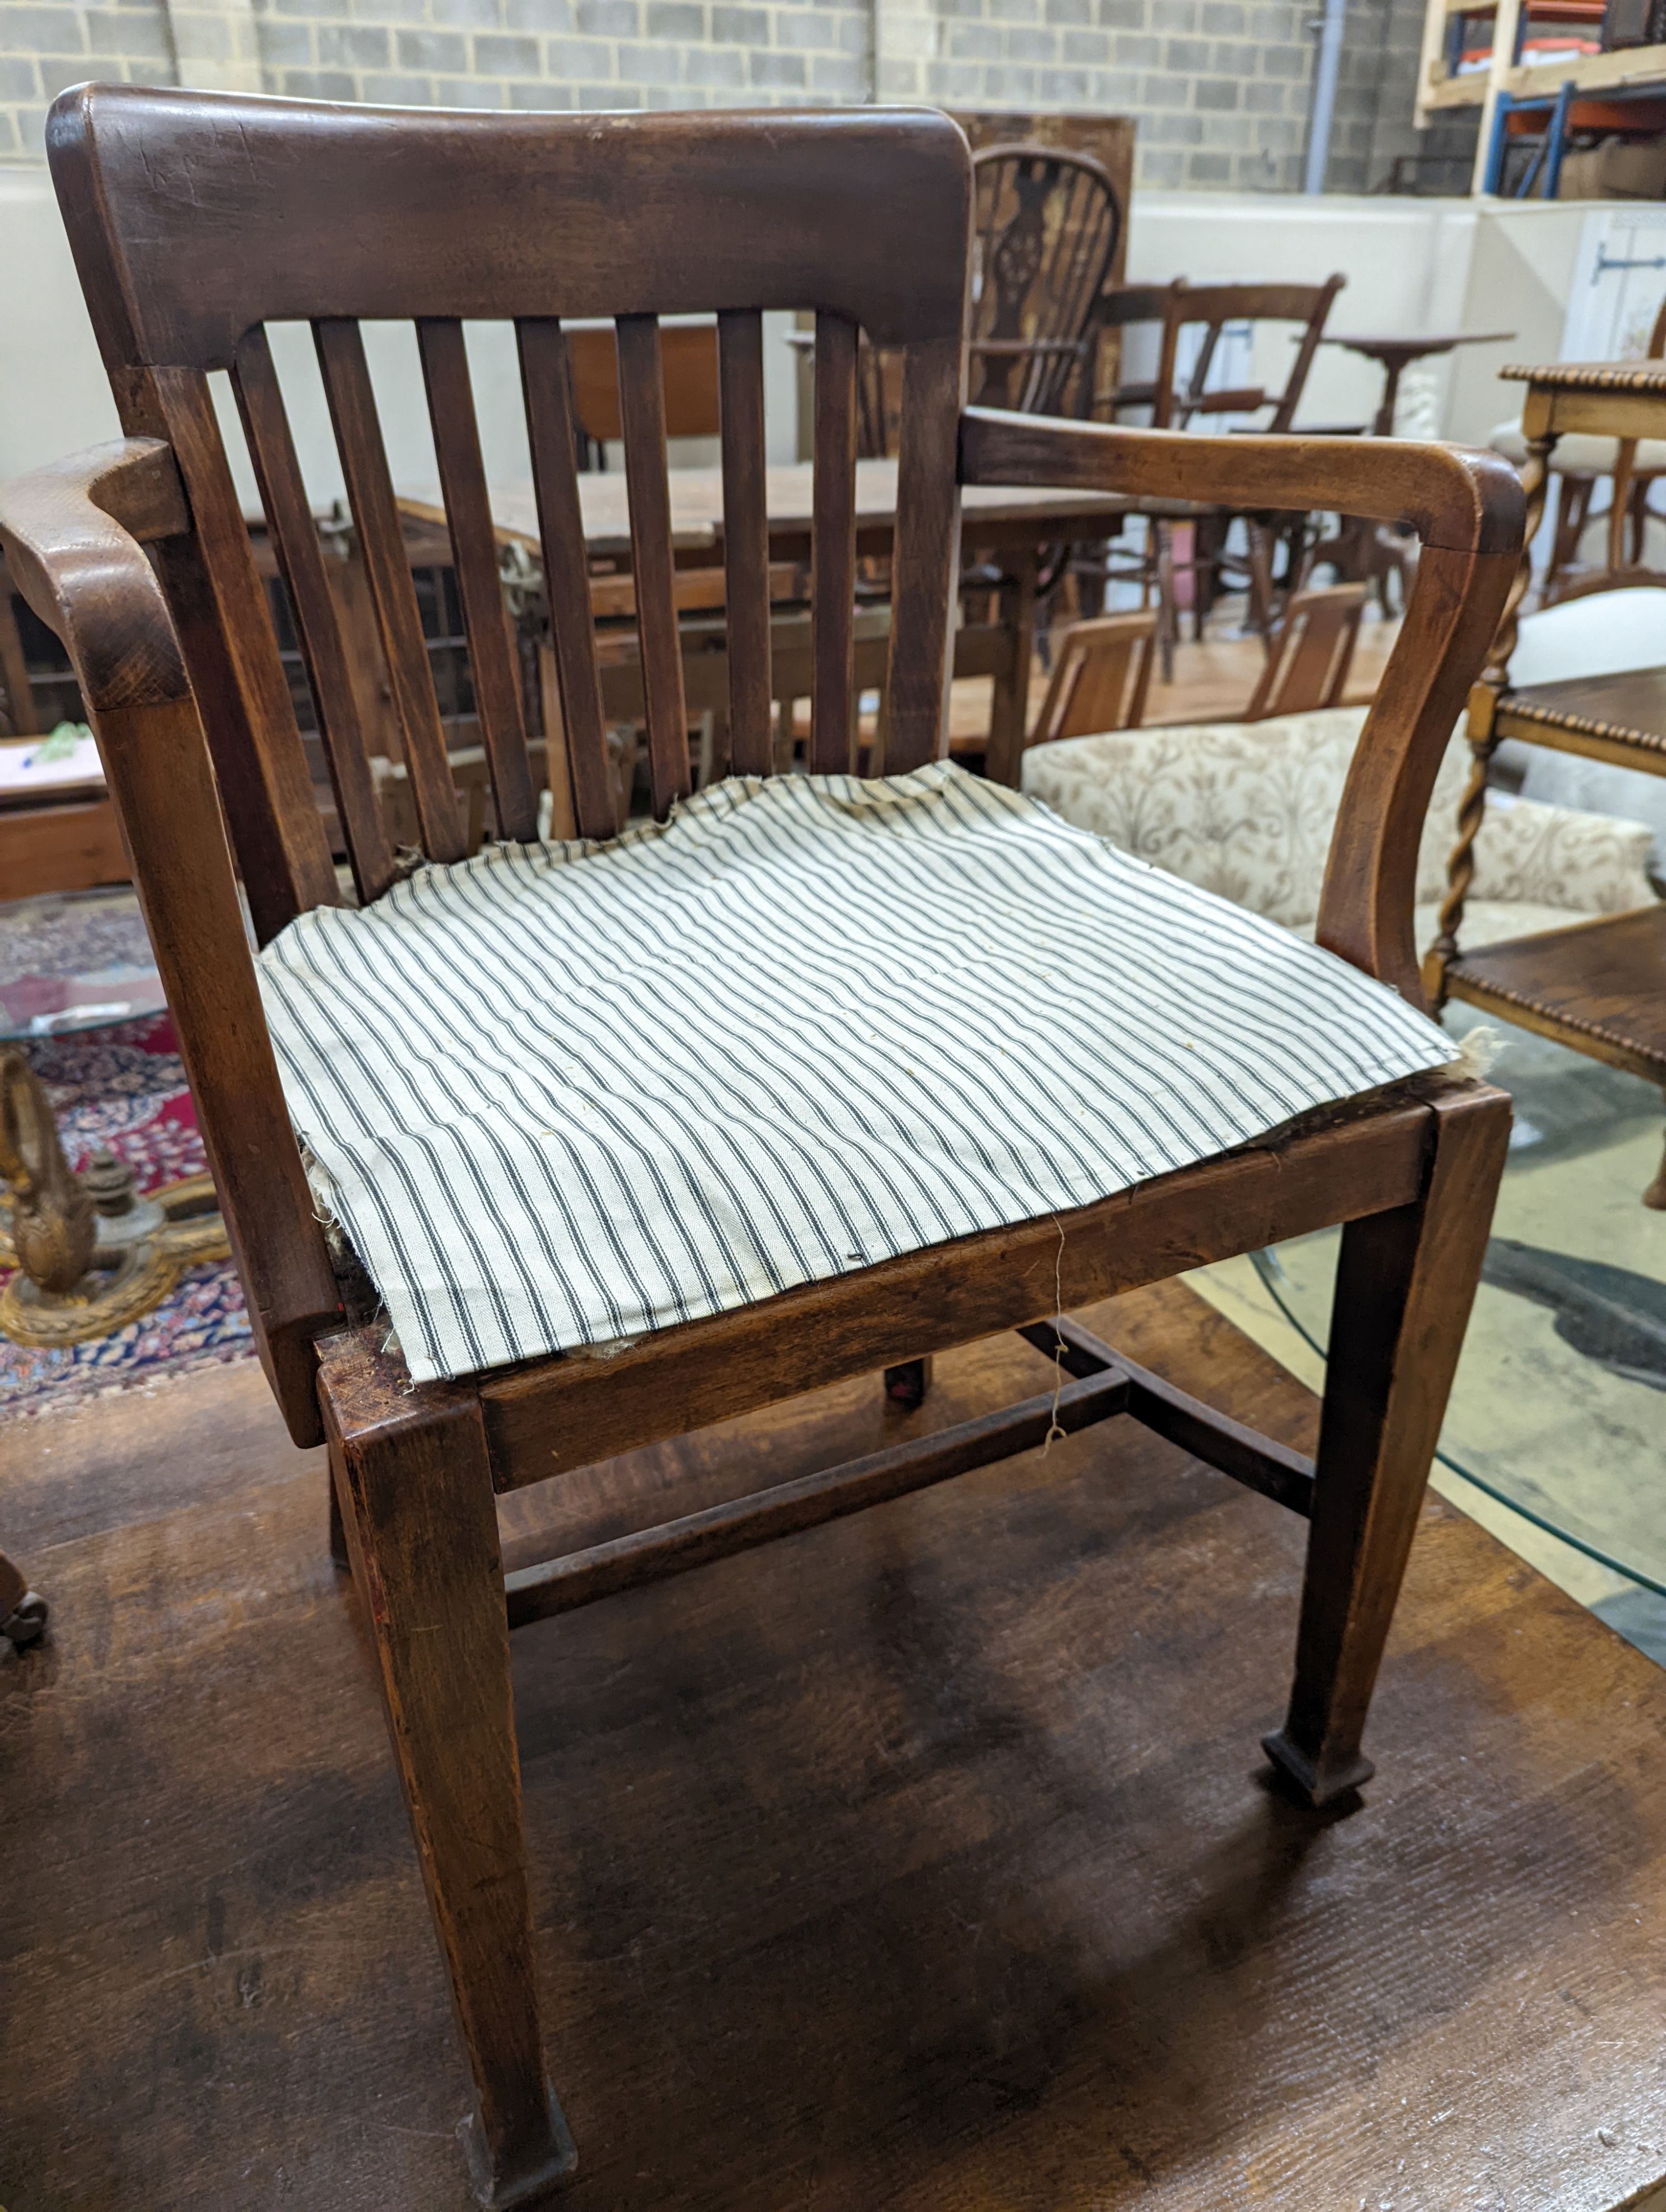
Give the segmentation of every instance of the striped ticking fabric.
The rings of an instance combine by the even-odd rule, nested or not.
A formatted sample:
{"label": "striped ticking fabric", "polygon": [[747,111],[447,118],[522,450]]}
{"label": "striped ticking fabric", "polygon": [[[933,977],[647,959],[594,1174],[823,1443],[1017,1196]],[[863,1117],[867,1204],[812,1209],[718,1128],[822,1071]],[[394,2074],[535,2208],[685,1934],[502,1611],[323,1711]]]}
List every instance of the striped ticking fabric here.
{"label": "striped ticking fabric", "polygon": [[312,1158],[316,1194],[344,1228],[380,1291],[414,1378],[445,1377],[703,1316],[916,1249],[1079,1206],[1240,1145],[1304,1111],[1450,1061],[1450,1041],[1386,988],[1275,926],[1117,850],[1025,797],[939,763],[901,777],[731,779],[607,844],[496,845],[458,865],[424,866],[366,911],[322,907],[295,921],[260,956],[261,982],[294,1122]]}

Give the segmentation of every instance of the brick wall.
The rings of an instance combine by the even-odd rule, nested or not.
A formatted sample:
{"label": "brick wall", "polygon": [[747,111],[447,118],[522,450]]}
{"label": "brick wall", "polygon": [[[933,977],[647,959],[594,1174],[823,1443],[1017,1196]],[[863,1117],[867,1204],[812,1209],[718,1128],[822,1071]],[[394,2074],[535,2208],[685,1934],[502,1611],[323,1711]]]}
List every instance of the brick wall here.
{"label": "brick wall", "polygon": [[872,12],[863,0],[254,0],[258,40],[267,88],[293,94],[392,104],[532,108],[605,108],[854,101],[871,95]]}
{"label": "brick wall", "polygon": [[9,0],[0,6],[0,160],[40,158],[45,109],[64,86],[88,80],[171,83],[178,82],[177,62],[165,0],[108,0],[108,5],[70,4],[70,0]]}
{"label": "brick wall", "polygon": [[[1286,191],[1299,185],[1313,66],[1315,0],[0,0],[0,161],[39,158],[45,106],[63,86],[82,79],[175,82],[380,103],[534,108],[667,106],[928,99],[951,106],[1099,109],[1138,118],[1138,182],[1146,186]],[[1392,153],[1414,148],[1409,113],[1422,0],[1352,0],[1329,185],[1354,191],[1377,180]]]}

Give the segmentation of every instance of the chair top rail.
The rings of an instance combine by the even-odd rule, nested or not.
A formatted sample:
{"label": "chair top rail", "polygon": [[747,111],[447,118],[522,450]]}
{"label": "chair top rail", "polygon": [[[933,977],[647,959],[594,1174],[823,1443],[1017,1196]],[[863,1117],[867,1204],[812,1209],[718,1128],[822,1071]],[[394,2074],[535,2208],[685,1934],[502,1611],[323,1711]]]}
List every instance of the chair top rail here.
{"label": "chair top rail", "polygon": [[86,86],[60,95],[47,121],[48,158],[106,366],[229,367],[239,338],[256,323],[282,320],[562,318],[807,307],[857,321],[882,345],[927,340],[959,325],[968,219],[970,154],[959,127],[938,110],[756,111],[648,115],[486,113],[388,109],[140,87]]}

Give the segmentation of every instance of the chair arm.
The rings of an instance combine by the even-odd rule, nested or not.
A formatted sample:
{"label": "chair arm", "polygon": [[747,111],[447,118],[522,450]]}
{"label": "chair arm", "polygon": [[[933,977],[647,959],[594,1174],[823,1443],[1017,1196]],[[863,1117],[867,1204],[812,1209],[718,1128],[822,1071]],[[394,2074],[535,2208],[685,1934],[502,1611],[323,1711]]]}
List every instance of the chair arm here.
{"label": "chair arm", "polygon": [[191,519],[170,447],[160,441],[137,439],[111,444],[0,489],[0,539],[9,574],[38,615],[64,640],[99,742],[112,803],[135,866],[145,919],[194,1097],[200,1126],[264,1364],[296,1443],[321,1441],[313,1340],[338,1321],[340,1301],[289,1118],[258,993],[212,763],[167,601],[143,546],[187,532]]}
{"label": "chair arm", "polygon": [[187,531],[190,517],[171,448],[158,440],[134,439],[112,442],[13,481],[0,489],[0,540],[11,580],[39,617],[64,640],[87,704],[93,713],[185,698],[190,687],[167,601],[143,546]]}
{"label": "chair arm", "polygon": [[1062,422],[970,409],[961,418],[961,481],[1099,489],[1166,502],[1182,499],[1241,510],[1329,510],[1413,527],[1423,548],[1405,618],[1354,755],[1332,838],[1316,933],[1318,942],[1425,1006],[1414,942],[1413,917],[1420,834],[1438,771],[1517,572],[1524,507],[1519,477],[1499,456],[1454,447],[1378,439],[1314,439],[1295,434],[1219,437]]}
{"label": "chair arm", "polygon": [[1211,438],[1189,433],[1056,421],[970,407],[963,413],[960,445],[962,483],[1092,489],[1168,501],[1183,500],[1239,509],[1334,512],[1408,524],[1426,545],[1478,552],[1520,552],[1524,504],[1519,476],[1495,453],[1404,441],[1310,437],[1299,432]]}

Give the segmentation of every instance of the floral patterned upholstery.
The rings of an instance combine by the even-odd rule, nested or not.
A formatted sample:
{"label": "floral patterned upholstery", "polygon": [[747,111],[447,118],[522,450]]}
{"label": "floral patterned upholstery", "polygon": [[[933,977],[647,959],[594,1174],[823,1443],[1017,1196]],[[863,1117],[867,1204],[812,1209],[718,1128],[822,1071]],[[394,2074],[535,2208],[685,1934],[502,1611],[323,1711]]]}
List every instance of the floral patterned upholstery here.
{"label": "floral patterned upholstery", "polygon": [[[1310,933],[1316,915],[1329,837],[1366,708],[1341,707],[1250,723],[1213,723],[1122,731],[1036,746],[1024,755],[1022,787],[1069,822],[1286,927]],[[1476,872],[1463,939],[1469,945],[1648,903],[1654,896],[1644,870],[1651,833],[1644,825],[1491,793],[1476,848]],[[1455,738],[1438,778],[1421,844],[1416,887],[1420,946],[1432,939],[1468,762],[1468,746]]]}

